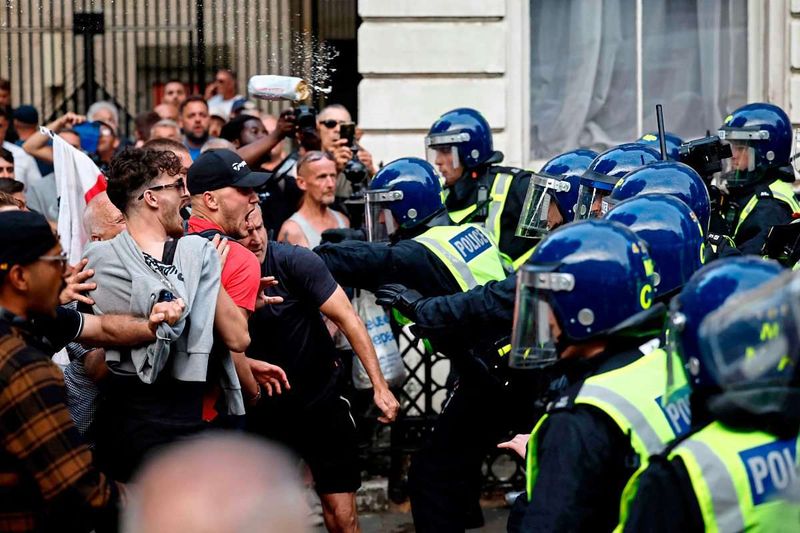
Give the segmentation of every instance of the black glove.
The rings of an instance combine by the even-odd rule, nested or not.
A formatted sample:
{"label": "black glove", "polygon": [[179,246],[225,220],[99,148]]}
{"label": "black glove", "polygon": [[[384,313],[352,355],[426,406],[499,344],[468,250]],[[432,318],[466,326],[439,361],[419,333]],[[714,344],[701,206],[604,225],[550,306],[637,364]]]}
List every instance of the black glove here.
{"label": "black glove", "polygon": [[367,240],[365,232],[361,229],[345,228],[339,228],[335,229],[324,230],[321,235],[321,243],[337,243],[348,240],[366,241]]}
{"label": "black glove", "polygon": [[417,322],[417,314],[416,310],[419,302],[424,298],[418,291],[408,288],[401,284],[385,284],[375,291],[376,301],[379,305],[395,308],[407,318],[413,321]]}

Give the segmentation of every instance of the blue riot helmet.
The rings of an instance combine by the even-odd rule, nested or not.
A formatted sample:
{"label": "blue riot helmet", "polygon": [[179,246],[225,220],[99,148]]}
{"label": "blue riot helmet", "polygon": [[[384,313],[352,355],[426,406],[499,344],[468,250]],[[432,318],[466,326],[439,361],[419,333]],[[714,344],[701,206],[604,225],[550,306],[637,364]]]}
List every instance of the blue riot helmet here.
{"label": "blue riot helmet", "polygon": [[[710,381],[710,386],[719,390],[722,394],[708,399],[707,406],[711,413],[723,417],[726,412],[746,413],[760,417],[791,411],[796,422],[800,416],[800,273],[785,272],[780,276],[747,292],[738,292],[703,320],[698,331],[699,350],[688,369],[691,377]],[[791,436],[797,437],[797,423]]]}
{"label": "blue riot helmet", "polygon": [[564,347],[631,328],[651,317],[662,305],[653,306],[654,283],[652,262],[645,242],[629,229],[618,223],[605,220],[589,220],[566,225],[550,233],[539,243],[528,262],[519,270],[512,338],[511,366],[518,368],[536,368],[553,364]]}
{"label": "blue riot helmet", "polygon": [[[683,143],[683,140],[678,136],[672,133],[666,132],[665,135],[665,143],[668,158],[673,161],[679,161],[679,151],[680,147]],[[635,142],[649,146],[650,146],[660,152],[660,144],[658,132],[651,132],[645,134]]]}
{"label": "blue riot helmet", "polygon": [[[580,178],[597,155],[594,151],[586,149],[576,149],[557,156],[545,163],[538,173],[533,173],[530,180],[520,219],[516,231],[516,236],[538,238],[558,226],[574,219],[574,208],[577,201]],[[551,212],[551,204],[558,212]]]}
{"label": "blue riot helmet", "polygon": [[[668,345],[678,355],[692,390],[701,397],[718,391],[718,382],[699,363],[700,350],[698,332],[704,318],[720,307],[731,296],[757,287],[778,277],[784,271],[778,262],[751,256],[743,256],[720,259],[704,267],[696,272],[678,295],[671,300],[668,322]],[[668,358],[668,394],[676,380],[670,358]]]}
{"label": "blue riot helmet", "polygon": [[481,113],[471,108],[458,108],[445,113],[433,123],[425,139],[425,143],[428,161],[439,169],[449,186],[463,175],[464,171],[483,165],[498,163],[503,159],[502,153],[494,150],[491,129],[488,123]]}
{"label": "blue riot helmet", "polygon": [[610,149],[602,153],[595,158],[581,177],[575,213],[575,221],[590,218],[597,218],[602,216],[602,200],[607,197],[620,178],[638,168],[660,160],[659,152],[650,147],[636,143],[626,143]]}
{"label": "blue riot helmet", "polygon": [[696,171],[687,165],[681,163],[669,161],[660,161],[638,169],[624,176],[614,187],[611,193],[604,201],[604,208],[611,208],[618,203],[638,195],[655,193],[675,196],[687,204],[697,216],[699,220],[704,233],[707,232],[710,218],[710,198],[708,190],[702,179]]}
{"label": "blue riot helmet", "polygon": [[732,157],[723,161],[723,176],[729,188],[749,185],[762,180],[767,170],[789,165],[789,161],[792,144],[792,126],[787,114],[777,106],[765,103],[752,103],[741,107],[726,117],[718,132],[719,139],[731,144]]}
{"label": "blue riot helmet", "polygon": [[674,197],[660,194],[646,194],[625,201],[617,205],[605,215],[605,219],[621,223],[632,230],[647,243],[649,253],[655,264],[655,297],[663,299],[668,297],[688,282],[694,272],[702,267],[704,240],[700,224],[696,216],[684,202]]}
{"label": "blue riot helmet", "polygon": [[[577,202],[580,178],[592,162],[598,156],[596,152],[586,149],[577,149],[559,155],[545,163],[539,172],[534,174],[540,179],[532,179],[529,186],[521,218],[516,231],[516,236],[533,237],[538,237],[560,224],[553,223],[552,218],[561,218],[560,223],[568,222],[574,220],[574,209]],[[557,209],[559,217],[551,217],[549,211],[549,204],[551,200]],[[558,184],[549,180],[558,180]]]}
{"label": "blue riot helmet", "polygon": [[365,193],[365,224],[369,242],[388,241],[390,236],[400,229],[412,229],[423,224],[445,210],[442,200],[440,181],[432,166],[424,160],[417,158],[403,158],[394,161],[381,168],[369,184],[369,189]]}

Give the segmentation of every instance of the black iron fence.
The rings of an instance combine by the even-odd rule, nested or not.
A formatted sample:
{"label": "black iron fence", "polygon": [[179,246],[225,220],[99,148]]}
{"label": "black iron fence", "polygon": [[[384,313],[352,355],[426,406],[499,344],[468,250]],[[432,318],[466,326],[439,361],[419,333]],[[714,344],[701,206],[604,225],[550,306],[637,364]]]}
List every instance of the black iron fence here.
{"label": "black iron fence", "polygon": [[[447,382],[450,366],[449,359],[440,353],[428,354],[420,338],[412,334],[409,329],[396,326],[395,331],[408,375],[401,387],[395,392],[401,405],[400,415],[394,424],[387,426],[360,420],[366,427],[362,435],[364,468],[368,473],[388,476],[390,497],[398,503],[407,497],[405,485],[410,456],[421,447],[432,429],[449,391]],[[506,450],[496,449],[488,452],[482,466],[483,489],[487,494],[523,489],[525,481],[524,462],[514,453]],[[371,390],[362,399],[362,409],[371,403]]]}
{"label": "black iron fence", "polygon": [[0,8],[0,77],[11,80],[13,104],[29,103],[38,108],[43,122],[67,111],[84,113],[91,102],[109,99],[120,108],[122,132],[131,134],[135,113],[150,109],[159,100],[163,84],[170,79],[180,79],[193,91],[201,91],[218,67],[231,68],[239,73],[239,90],[243,92],[247,76],[264,72],[295,74],[308,66],[292,61],[298,46],[311,37],[311,15],[300,16],[302,0],[55,0],[6,0]]}

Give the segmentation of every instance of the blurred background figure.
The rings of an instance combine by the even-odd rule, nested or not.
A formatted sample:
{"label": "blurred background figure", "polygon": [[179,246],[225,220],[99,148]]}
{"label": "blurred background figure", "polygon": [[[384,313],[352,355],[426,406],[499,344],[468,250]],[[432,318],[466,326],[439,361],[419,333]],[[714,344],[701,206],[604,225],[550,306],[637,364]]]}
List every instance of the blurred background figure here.
{"label": "blurred background figure", "polygon": [[305,512],[302,487],[292,461],[284,451],[262,440],[239,434],[218,434],[181,443],[168,448],[145,465],[134,483],[130,501],[122,520],[122,532],[129,533],[165,531],[204,533],[292,533],[305,531]]}

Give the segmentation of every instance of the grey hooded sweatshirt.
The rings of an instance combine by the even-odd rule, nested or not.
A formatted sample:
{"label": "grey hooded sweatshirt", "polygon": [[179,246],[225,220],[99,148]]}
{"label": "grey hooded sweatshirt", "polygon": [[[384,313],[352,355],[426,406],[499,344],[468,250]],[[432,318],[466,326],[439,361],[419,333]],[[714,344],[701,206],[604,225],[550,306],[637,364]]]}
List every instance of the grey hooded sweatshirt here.
{"label": "grey hooded sweatshirt", "polygon": [[149,384],[154,383],[171,357],[171,374],[174,379],[187,382],[206,382],[210,361],[221,370],[219,383],[225,396],[228,415],[243,415],[245,411],[239,382],[229,350],[220,346],[214,350],[214,319],[218,294],[221,284],[221,270],[217,252],[209,240],[198,236],[187,236],[179,238],[171,269],[159,273],[148,265],[141,250],[126,230],[112,240],[89,243],[84,254],[89,260],[87,267],[95,270],[94,280],[98,288],[89,294],[95,301],[94,314],[119,313],[147,317],[163,290],[172,292],[176,298],[182,298],[187,306],[183,315],[174,325],[160,324],[157,331],[157,338],[153,343],[131,348],[106,347],[106,361],[111,371],[121,375],[137,375],[142,382]]}

